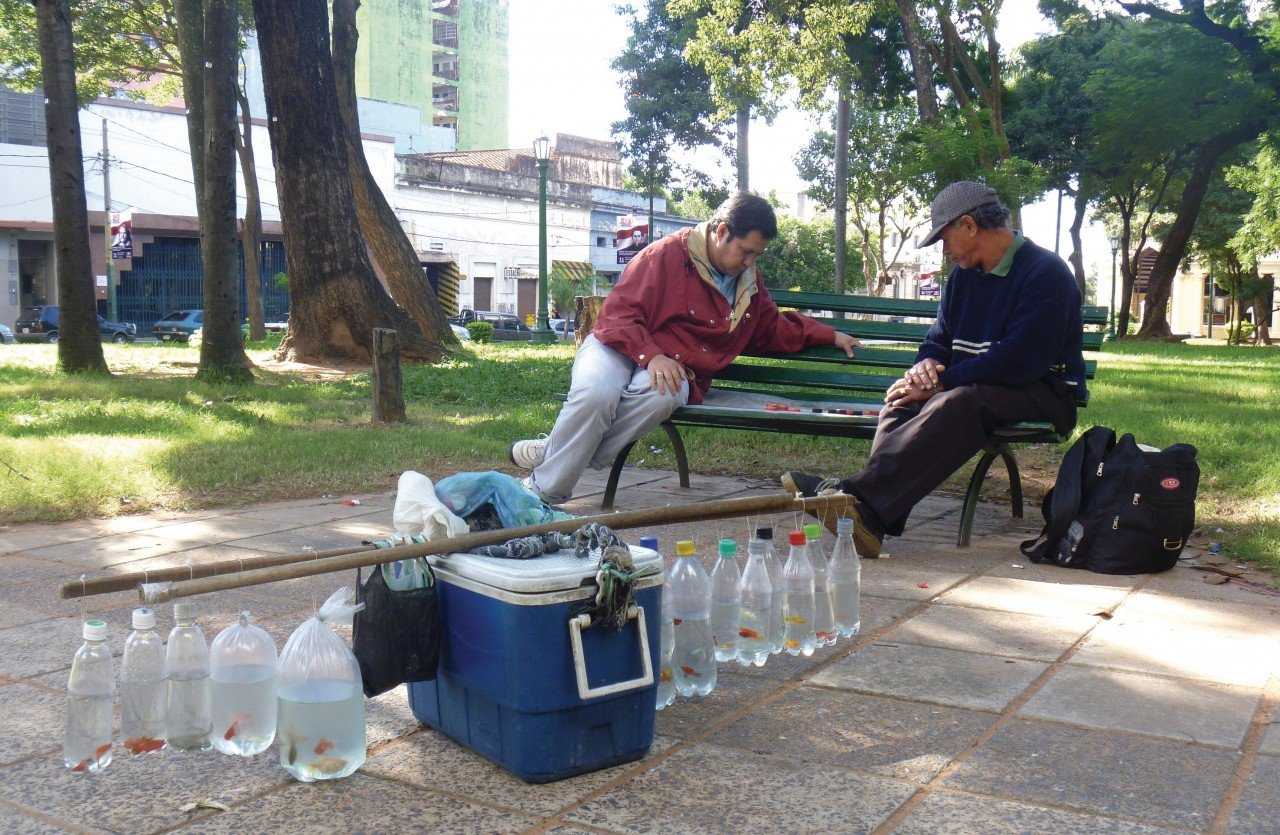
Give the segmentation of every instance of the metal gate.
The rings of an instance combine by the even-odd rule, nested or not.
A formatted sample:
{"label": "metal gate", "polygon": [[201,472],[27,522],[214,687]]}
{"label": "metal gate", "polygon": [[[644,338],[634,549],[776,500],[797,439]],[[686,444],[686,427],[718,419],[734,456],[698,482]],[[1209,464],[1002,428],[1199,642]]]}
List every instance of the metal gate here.
{"label": "metal gate", "polygon": [[[132,259],[132,269],[123,272],[117,300],[119,316],[122,321],[137,323],[139,335],[148,335],[154,323],[171,311],[203,308],[203,278],[199,240],[191,238],[158,237],[142,246],[140,256]],[[277,285],[274,276],[286,270],[284,249],[281,241],[264,241],[260,258],[260,281],[266,321],[283,321],[288,313],[288,289]],[[239,277],[238,305],[241,319],[247,309],[243,252],[237,247],[237,266]]]}

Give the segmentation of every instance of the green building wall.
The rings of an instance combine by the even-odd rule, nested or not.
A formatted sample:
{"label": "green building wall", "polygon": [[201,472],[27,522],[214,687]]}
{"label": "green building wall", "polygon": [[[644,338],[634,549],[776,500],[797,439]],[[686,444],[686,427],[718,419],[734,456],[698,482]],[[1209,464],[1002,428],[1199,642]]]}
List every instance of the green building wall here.
{"label": "green building wall", "polygon": [[[437,109],[433,101],[433,24],[436,19],[458,24],[458,71],[457,150],[481,150],[508,147],[509,95],[508,62],[509,0],[458,0],[457,19],[433,12],[430,0],[363,0],[356,17],[360,36],[355,65],[356,85],[358,96],[417,106],[422,110],[424,119],[429,125]],[[440,78],[440,83],[455,83]]]}

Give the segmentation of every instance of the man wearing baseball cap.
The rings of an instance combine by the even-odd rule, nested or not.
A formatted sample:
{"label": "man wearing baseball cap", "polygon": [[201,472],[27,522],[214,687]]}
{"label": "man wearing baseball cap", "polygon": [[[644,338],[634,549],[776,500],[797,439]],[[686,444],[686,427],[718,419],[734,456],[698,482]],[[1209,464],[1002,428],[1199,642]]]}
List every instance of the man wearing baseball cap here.
{"label": "man wearing baseball cap", "polygon": [[[943,254],[954,264],[941,297],[938,316],[922,344],[913,366],[889,387],[868,461],[861,470],[842,480],[793,471],[780,477],[785,489],[808,497],[840,491],[857,497],[855,543],[862,557],[878,557],[884,535],[901,536],[911,509],[982,448],[997,427],[1023,421],[1047,421],[1064,435],[1075,425],[1077,400],[1085,398],[1085,369],[1082,353],[1081,296],[1070,268],[1059,256],[1034,244],[1009,227],[1010,214],[993,189],[976,181],[959,181],[946,186],[931,203],[931,228],[921,246],[943,242]],[[835,518],[822,520],[834,531]]]}

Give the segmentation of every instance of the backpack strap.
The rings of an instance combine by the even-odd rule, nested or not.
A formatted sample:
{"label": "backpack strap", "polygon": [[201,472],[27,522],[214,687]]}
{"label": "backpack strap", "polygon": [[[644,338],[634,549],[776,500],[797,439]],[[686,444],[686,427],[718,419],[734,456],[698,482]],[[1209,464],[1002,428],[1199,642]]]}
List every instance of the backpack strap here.
{"label": "backpack strap", "polygon": [[1107,427],[1095,426],[1084,433],[1072,446],[1065,455],[1054,486],[1046,497],[1043,508],[1046,524],[1040,535],[1021,544],[1020,549],[1024,556],[1038,563],[1044,561],[1053,545],[1064,535],[1077,515],[1082,497],[1082,489],[1086,479],[1095,474],[1085,472],[1095,469],[1104,463],[1107,454],[1116,443],[1114,431]]}

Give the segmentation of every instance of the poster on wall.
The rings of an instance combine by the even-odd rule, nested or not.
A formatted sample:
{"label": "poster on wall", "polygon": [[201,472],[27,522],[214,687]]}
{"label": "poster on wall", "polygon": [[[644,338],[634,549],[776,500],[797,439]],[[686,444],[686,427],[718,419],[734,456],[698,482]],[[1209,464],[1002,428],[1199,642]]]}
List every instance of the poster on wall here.
{"label": "poster on wall", "polygon": [[133,258],[132,217],[132,210],[111,214],[111,251],[113,260],[129,259]]}
{"label": "poster on wall", "polygon": [[649,225],[632,215],[617,216],[615,237],[616,263],[620,265],[627,265],[637,253],[647,245],[649,238]]}
{"label": "poster on wall", "polygon": [[936,273],[927,273],[920,275],[918,282],[918,298],[923,299],[931,299],[936,300],[940,298],[941,288]]}

